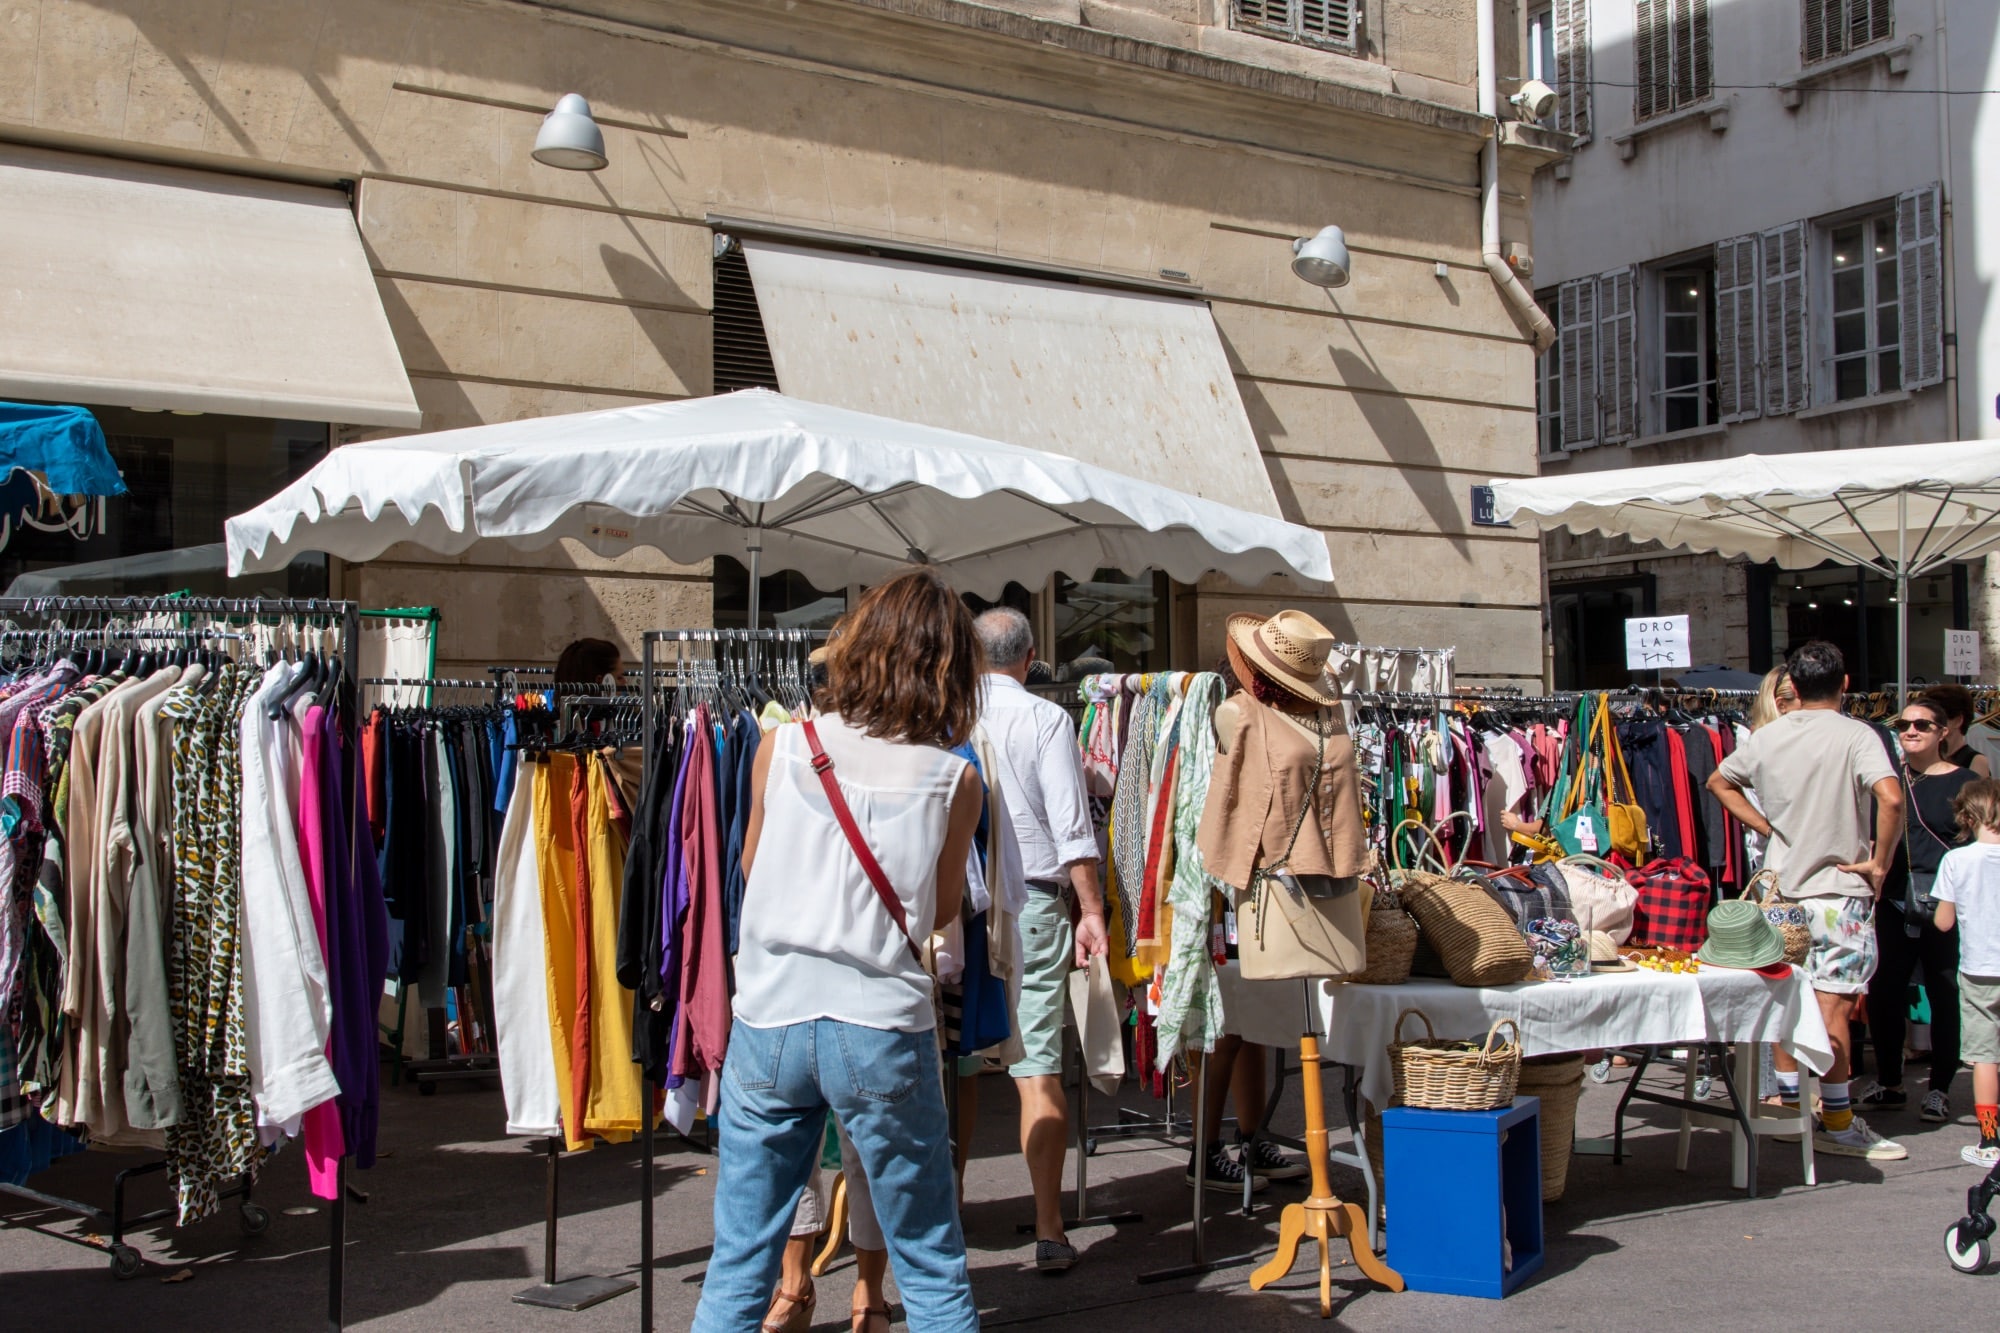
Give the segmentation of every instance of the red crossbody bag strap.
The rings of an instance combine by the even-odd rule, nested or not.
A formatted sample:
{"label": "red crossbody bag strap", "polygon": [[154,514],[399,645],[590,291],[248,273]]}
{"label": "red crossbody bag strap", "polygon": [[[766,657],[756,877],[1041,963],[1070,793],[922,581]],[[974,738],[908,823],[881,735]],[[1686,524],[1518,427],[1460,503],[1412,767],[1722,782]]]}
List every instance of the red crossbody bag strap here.
{"label": "red crossbody bag strap", "polygon": [[866,876],[901,933],[914,958],[921,964],[921,953],[909,929],[904,907],[889,883],[886,875],[868,846],[840,790],[833,771],[833,763],[822,747],[814,722],[806,719],[801,726],[811,754],[811,767],[821,782],[833,814],[854,852]]}

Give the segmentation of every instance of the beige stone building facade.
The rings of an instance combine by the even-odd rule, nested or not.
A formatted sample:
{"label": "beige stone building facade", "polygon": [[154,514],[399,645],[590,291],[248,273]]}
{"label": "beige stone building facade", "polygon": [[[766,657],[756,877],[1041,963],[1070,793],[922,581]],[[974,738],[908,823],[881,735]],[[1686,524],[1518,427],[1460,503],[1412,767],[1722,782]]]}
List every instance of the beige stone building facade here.
{"label": "beige stone building facade", "polygon": [[[991,5],[935,0],[0,0],[0,138],[43,166],[176,167],[344,192],[425,431],[705,394],[715,388],[717,233],[747,225],[958,262],[1156,291],[1178,287],[1210,307],[1282,514],[1326,533],[1338,579],[1330,591],[1203,584],[1166,589],[1164,652],[1186,666],[1215,660],[1226,615],[1300,604],[1355,642],[1458,647],[1461,676],[1533,683],[1543,676],[1542,568],[1535,538],[1472,523],[1473,484],[1535,471],[1534,352],[1481,260],[1480,151],[1494,124],[1476,113],[1475,0],[1330,0],[1340,40],[1292,41],[1253,22],[1300,8],[1235,0],[1022,0]],[[331,587],[371,606],[438,605],[445,675],[491,662],[544,660],[576,634],[601,634],[633,647],[644,628],[710,623],[712,574],[641,552],[613,562],[561,548],[475,564],[396,547],[369,564],[331,570]],[[584,93],[605,131],[610,166],[596,174],[551,170],[528,156],[540,121],[560,94]],[[1501,155],[1502,234],[1523,267],[1531,251],[1525,193],[1558,140],[1531,127],[1505,125]],[[1290,273],[1291,239],[1338,223],[1353,250],[1352,284],[1327,292]],[[1518,74],[1523,19],[1514,0],[1497,0],[1500,73]],[[267,493],[314,454],[303,445],[251,479]],[[326,445],[381,432],[331,419]],[[221,539],[174,529],[173,545]]]}

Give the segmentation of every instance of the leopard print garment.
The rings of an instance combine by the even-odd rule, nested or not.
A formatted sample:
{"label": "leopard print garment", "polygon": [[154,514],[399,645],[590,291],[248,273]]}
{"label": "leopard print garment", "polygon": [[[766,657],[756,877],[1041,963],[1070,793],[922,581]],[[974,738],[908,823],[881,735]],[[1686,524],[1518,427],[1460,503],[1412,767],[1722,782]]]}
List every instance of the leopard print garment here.
{"label": "leopard print garment", "polygon": [[167,1159],[182,1226],[206,1217],[218,1210],[220,1186],[239,1175],[255,1176],[263,1156],[256,1127],[245,1036],[240,924],[241,872],[239,837],[241,781],[239,717],[261,673],[231,666],[222,669],[212,691],[176,690],[161,710],[173,723],[173,888],[169,990],[183,1100],[182,1121],[167,1131]]}

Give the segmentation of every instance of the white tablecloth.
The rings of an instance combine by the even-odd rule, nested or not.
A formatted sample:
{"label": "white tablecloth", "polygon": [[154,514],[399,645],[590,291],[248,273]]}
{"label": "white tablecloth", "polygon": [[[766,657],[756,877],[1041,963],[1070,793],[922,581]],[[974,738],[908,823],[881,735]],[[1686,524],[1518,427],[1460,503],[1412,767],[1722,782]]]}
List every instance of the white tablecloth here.
{"label": "white tablecloth", "polygon": [[[1400,986],[1321,985],[1327,1012],[1325,1058],[1359,1068],[1361,1093],[1377,1108],[1387,1105],[1394,1087],[1386,1052],[1398,1017],[1407,1008],[1422,1010],[1440,1038],[1483,1039],[1496,1017],[1509,1017],[1518,1024],[1525,1056],[1537,1056],[1621,1046],[1706,1042],[1775,1042],[1816,1074],[1831,1066],[1831,1045],[1816,1001],[1797,968],[1784,980],[1771,980],[1743,970],[1706,968],[1694,975],[1652,972],[1606,973],[1571,982],[1531,982],[1496,988],[1463,988],[1443,979],[1414,979]],[[1297,1009],[1297,983],[1241,983],[1246,988],[1286,985]],[[1424,1026],[1412,1017],[1404,1028],[1405,1038],[1422,1038]]]}
{"label": "white tablecloth", "polygon": [[1314,997],[1315,1029],[1325,1031],[1329,1010],[1326,982],[1301,980],[1251,981],[1243,978],[1236,960],[1228,960],[1216,970],[1222,1002],[1224,1035],[1241,1036],[1250,1042],[1296,1052],[1300,1035],[1308,1030],[1305,997],[1309,988]]}

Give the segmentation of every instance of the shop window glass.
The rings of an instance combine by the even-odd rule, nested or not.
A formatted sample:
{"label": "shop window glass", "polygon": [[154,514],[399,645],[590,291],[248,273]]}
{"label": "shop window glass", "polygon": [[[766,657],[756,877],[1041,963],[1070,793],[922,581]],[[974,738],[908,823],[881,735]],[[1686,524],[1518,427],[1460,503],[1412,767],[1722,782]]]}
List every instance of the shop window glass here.
{"label": "shop window glass", "polygon": [[1650,575],[1634,578],[1552,586],[1550,600],[1555,687],[1564,690],[1621,688],[1632,681],[1634,673],[1626,666],[1624,621],[1654,613],[1654,585]]}
{"label": "shop window glass", "polygon": [[1049,655],[1058,679],[1066,681],[1100,671],[1141,672],[1167,668],[1169,581],[1164,574],[1143,573],[1136,576],[1108,569],[1097,571],[1093,578],[1081,583],[1059,575],[1055,581],[1054,604],[1055,651]]}
{"label": "shop window glass", "polygon": [[[1874,572],[1858,576],[1855,567],[1828,564],[1810,570],[1779,570],[1773,575],[1770,608],[1774,661],[1811,639],[1823,639],[1838,645],[1846,659],[1854,691],[1892,688],[1894,684],[1897,646],[1895,583]],[[1942,569],[1910,583],[1909,660],[1912,685],[1943,681],[1944,631],[1959,624],[1966,608],[1960,606],[1951,569]]]}
{"label": "shop window glass", "polygon": [[203,414],[189,415],[92,407],[128,487],[127,495],[106,499],[104,531],[83,539],[16,526],[0,558],[0,585],[13,595],[140,596],[185,591],[201,595],[303,597],[327,596],[327,561],[320,555],[301,556],[284,570],[232,580],[226,577],[225,520],[264,501],[303,474],[326,455],[330,432],[325,424]]}

